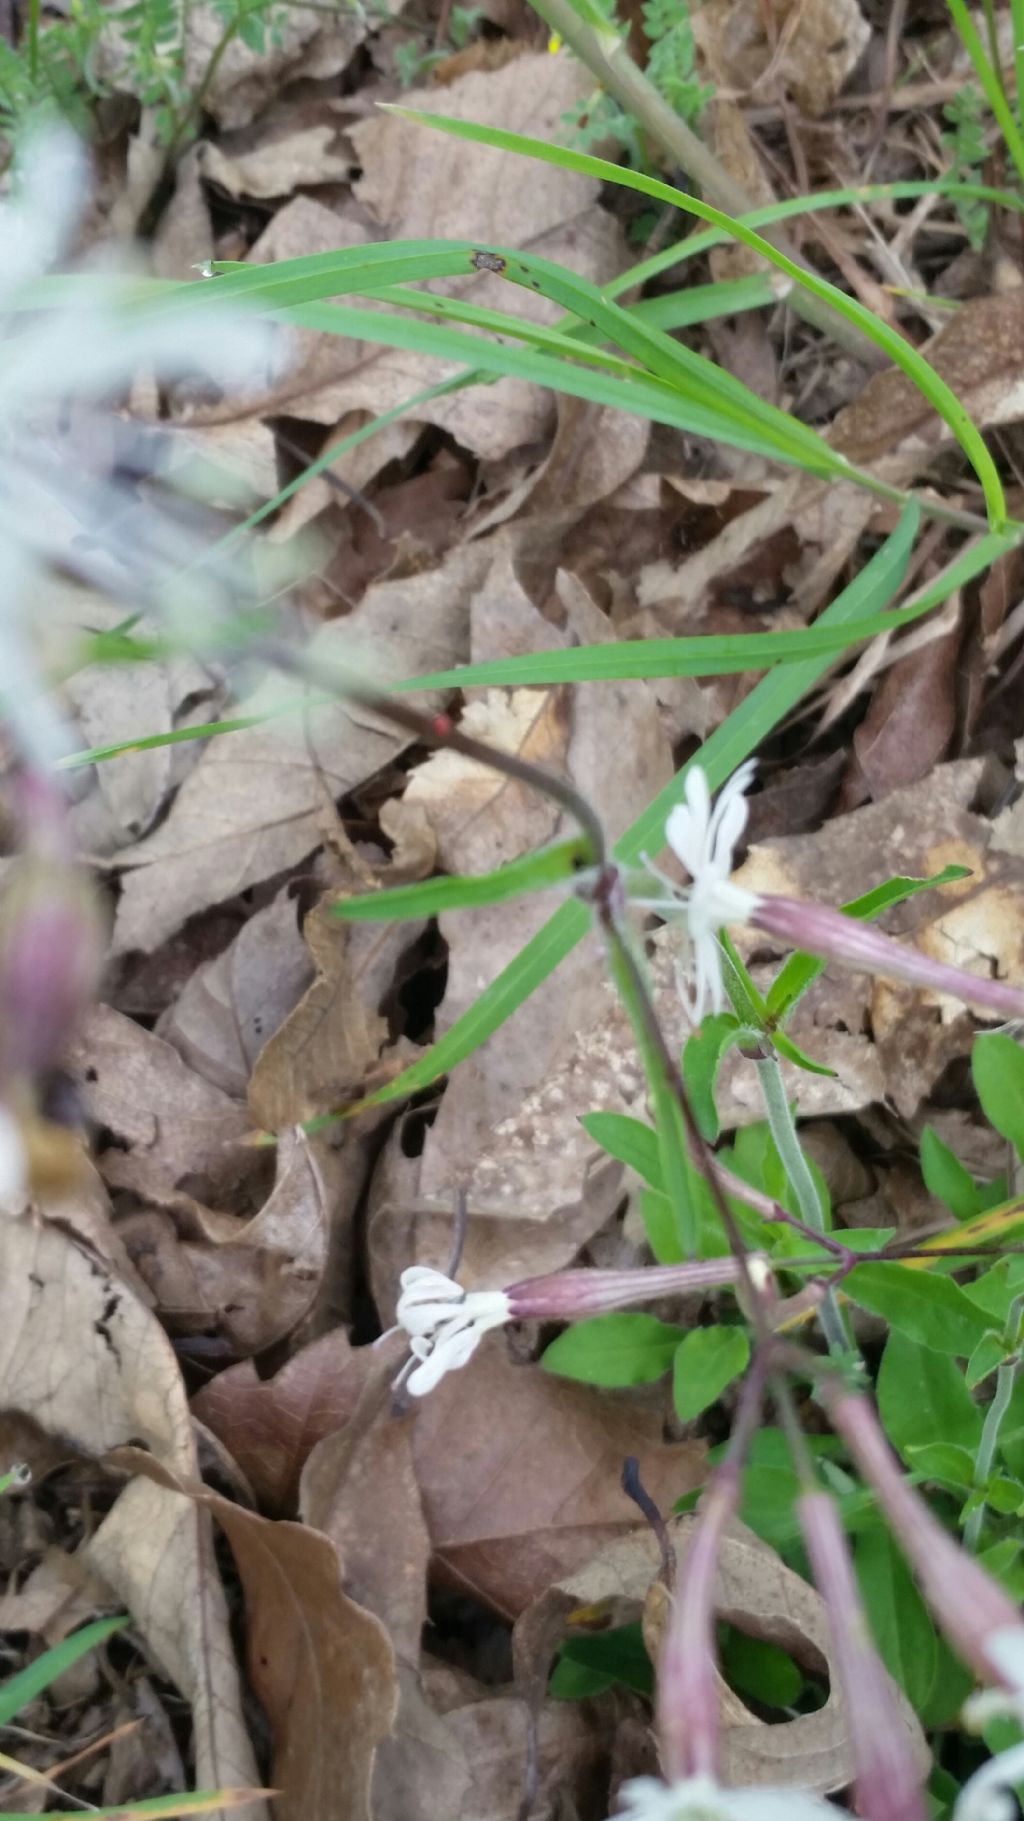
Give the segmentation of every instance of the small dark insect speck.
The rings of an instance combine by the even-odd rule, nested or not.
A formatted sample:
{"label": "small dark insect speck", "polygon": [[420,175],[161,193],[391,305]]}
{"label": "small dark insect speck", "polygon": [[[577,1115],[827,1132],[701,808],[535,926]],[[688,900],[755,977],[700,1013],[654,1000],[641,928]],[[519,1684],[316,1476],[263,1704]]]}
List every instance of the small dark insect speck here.
{"label": "small dark insect speck", "polygon": [[471,263],[476,271],[489,271],[501,275],[505,273],[507,262],[501,256],[485,250],[474,250],[471,255]]}

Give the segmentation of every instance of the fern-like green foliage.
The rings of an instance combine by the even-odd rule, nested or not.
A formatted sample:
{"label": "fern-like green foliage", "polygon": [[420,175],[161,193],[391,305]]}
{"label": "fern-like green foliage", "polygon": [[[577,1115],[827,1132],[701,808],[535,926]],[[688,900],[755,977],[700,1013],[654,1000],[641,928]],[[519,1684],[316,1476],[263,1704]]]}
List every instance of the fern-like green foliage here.
{"label": "fern-like green foliage", "polygon": [[[945,105],[944,114],[952,129],[941,136],[952,160],[948,174],[954,181],[980,182],[988,152],[986,136],[987,106],[981,90],[976,84],[968,83]],[[970,244],[975,251],[981,251],[988,228],[989,206],[983,199],[957,199],[956,212],[969,237]]]}
{"label": "fern-like green foliage", "polygon": [[[714,92],[713,87],[700,81],[696,69],[695,45],[688,0],[646,0],[641,12],[649,47],[646,74],[668,104],[689,124],[695,124]],[[562,119],[571,132],[570,144],[581,150],[589,150],[611,139],[618,144],[633,168],[646,169],[647,159],[641,134],[634,119],[604,90],[598,89]],[[617,15],[615,0],[596,0],[610,27],[622,33],[625,29]]]}

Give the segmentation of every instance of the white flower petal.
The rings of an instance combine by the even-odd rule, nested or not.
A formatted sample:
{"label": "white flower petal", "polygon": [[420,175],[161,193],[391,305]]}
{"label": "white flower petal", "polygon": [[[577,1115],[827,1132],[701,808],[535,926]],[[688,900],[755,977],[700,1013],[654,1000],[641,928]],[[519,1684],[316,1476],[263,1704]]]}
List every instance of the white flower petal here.
{"label": "white flower petal", "polygon": [[1019,1812],[1012,1788],[1024,1775],[1024,1742],[1000,1754],[974,1774],[963,1787],[954,1807],[953,1821],[1009,1821]]}
{"label": "white flower petal", "polygon": [[622,1803],[621,1821],[841,1821],[847,1812],[821,1798],[796,1789],[737,1788],[724,1789],[708,1776],[701,1776],[668,1786],[653,1778],[634,1779],[624,1785],[620,1793]]}

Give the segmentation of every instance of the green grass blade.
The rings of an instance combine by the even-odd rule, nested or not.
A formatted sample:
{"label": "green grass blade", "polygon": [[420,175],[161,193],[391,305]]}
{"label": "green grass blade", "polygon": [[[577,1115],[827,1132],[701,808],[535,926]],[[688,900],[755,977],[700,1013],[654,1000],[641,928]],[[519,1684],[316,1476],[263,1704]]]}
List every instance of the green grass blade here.
{"label": "green grass blade", "polygon": [[992,112],[999,126],[1020,178],[1024,182],[1024,141],[1006,97],[1002,82],[987,53],[979,33],[963,0],[948,0],[957,31],[969,55],[979,81]]}
{"label": "green grass blade", "polygon": [[[503,971],[425,1055],[361,1104],[370,1105],[401,1099],[432,1085],[487,1041],[570,953],[590,926],[589,911],[579,900],[565,902]],[[827,659],[809,659],[767,675],[695,755],[708,776],[712,790],[718,788],[797,704],[827,668]],[[846,590],[821,615],[829,623],[855,623],[859,616],[877,613],[894,597],[903,581],[919,523],[919,511],[913,506],[904,513],[898,526]],[[687,763],[615,845],[615,858],[627,865],[636,865],[646,852],[655,856],[664,846],[664,820],[683,794]],[[307,1130],[315,1130],[334,1122],[330,1114],[307,1125]]]}
{"label": "green grass blade", "polygon": [[72,1633],[60,1643],[47,1649],[33,1662],[0,1684],[0,1725],[9,1725],[19,1712],[46,1690],[55,1680],[89,1651],[129,1624],[128,1616],[120,1616],[95,1621]]}
{"label": "green grass blade", "polygon": [[590,857],[587,841],[576,839],[523,856],[485,874],[473,876],[455,875],[440,877],[407,885],[333,900],[329,909],[334,917],[347,922],[384,921],[432,917],[446,911],[490,905],[564,882],[582,869]]}
{"label": "green grass blade", "polygon": [[592,156],[521,135],[397,106],[389,111],[465,140],[508,150],[628,188],[675,206],[729,233],[823,302],[829,304],[887,354],[914,383],[956,438],[982,486],[991,527],[998,530],[1007,520],[1005,496],[996,466],[981,436],[958,397],[929,363],[896,332],[858,301],[796,263],[743,223],[667,184]]}

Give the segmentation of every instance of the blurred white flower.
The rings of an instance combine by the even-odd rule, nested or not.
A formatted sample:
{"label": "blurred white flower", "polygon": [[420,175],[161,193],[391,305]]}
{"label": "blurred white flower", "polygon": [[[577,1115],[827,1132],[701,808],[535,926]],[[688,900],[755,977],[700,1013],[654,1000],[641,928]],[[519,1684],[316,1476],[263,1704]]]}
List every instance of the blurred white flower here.
{"label": "blurred white flower", "polygon": [[[983,1689],[968,1698],[963,1711],[964,1722],[972,1730],[980,1730],[992,1718],[1011,1718],[1024,1728],[1024,1625],[1017,1625],[992,1633],[987,1640],[987,1654],[1003,1681],[1003,1687]],[[996,1755],[972,1776],[963,1787],[954,1809],[954,1821],[1012,1821],[1020,1812],[1014,1789],[1024,1779],[1024,1742],[1019,1742]]]}
{"label": "blurred white flower", "polygon": [[[50,127],[20,147],[10,192],[0,205],[0,609],[0,712],[23,755],[38,763],[50,763],[64,747],[63,730],[38,676],[31,633],[33,583],[43,568],[54,563],[138,609],[174,602],[173,576],[202,550],[191,525],[108,474],[111,438],[100,434],[96,416],[76,435],[69,408],[85,400],[100,409],[112,394],[124,393],[141,368],[165,381],[202,369],[222,387],[252,380],[270,358],[271,330],[237,313],[178,311],[164,298],[158,308],[129,298],[125,278],[107,267],[62,279],[46,276],[55,262],[67,257],[88,196],[88,169],[85,151],[68,129]],[[214,594],[229,599],[234,584],[214,567],[189,577],[189,595],[200,624]],[[134,433],[135,470],[146,466],[146,440]]]}
{"label": "blurred white flower", "polygon": [[709,1776],[699,1776],[669,1785],[652,1778],[635,1779],[624,1784],[620,1792],[621,1808],[614,1821],[840,1821],[848,1813],[823,1799],[795,1788],[747,1788],[725,1789]]}

